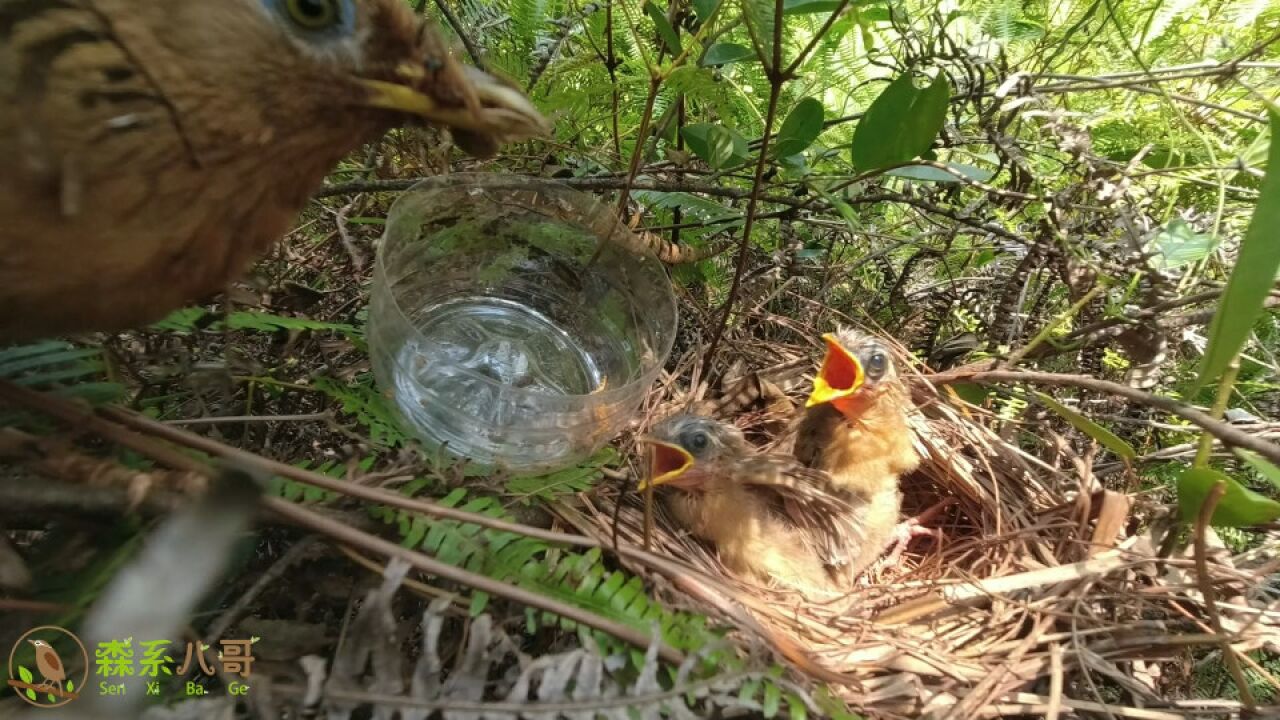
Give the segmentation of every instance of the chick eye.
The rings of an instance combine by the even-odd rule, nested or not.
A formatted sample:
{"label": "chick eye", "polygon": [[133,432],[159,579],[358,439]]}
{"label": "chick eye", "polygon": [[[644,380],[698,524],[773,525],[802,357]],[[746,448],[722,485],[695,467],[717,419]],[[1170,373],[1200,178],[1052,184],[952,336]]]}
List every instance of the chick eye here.
{"label": "chick eye", "polygon": [[304,30],[313,31],[320,31],[329,30],[345,24],[346,20],[344,16],[344,4],[342,0],[283,0],[284,8],[290,20]]}
{"label": "chick eye", "polygon": [[866,364],[865,371],[867,376],[872,379],[878,379],[883,376],[887,368],[888,362],[887,356],[881,351],[877,350],[870,355]]}
{"label": "chick eye", "polygon": [[687,449],[695,453],[705,450],[708,447],[710,440],[709,436],[704,431],[695,431],[686,435],[685,442]]}

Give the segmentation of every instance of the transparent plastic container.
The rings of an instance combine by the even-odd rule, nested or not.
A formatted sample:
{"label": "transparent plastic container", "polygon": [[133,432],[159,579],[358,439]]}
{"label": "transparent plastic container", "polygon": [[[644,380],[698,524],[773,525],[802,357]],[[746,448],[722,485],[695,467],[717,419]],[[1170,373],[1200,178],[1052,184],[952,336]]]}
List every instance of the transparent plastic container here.
{"label": "transparent plastic container", "polygon": [[376,380],[411,431],[429,446],[484,464],[521,472],[551,470],[581,460],[602,447],[629,423],[670,353],[676,328],[675,299],[664,266],[653,256],[635,254],[636,239],[608,206],[557,182],[489,174],[457,174],[419,182],[392,205],[376,262],[367,332]]}

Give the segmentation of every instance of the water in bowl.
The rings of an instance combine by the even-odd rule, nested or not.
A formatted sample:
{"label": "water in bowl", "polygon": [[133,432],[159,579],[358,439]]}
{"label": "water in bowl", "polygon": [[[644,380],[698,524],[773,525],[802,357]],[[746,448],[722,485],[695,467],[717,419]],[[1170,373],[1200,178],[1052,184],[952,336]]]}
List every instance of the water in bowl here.
{"label": "water in bowl", "polygon": [[536,396],[588,395],[604,386],[606,358],[598,358],[578,340],[576,334],[537,309],[513,300],[486,296],[457,297],[422,309],[413,318],[419,334],[406,340],[397,354],[396,401],[404,415],[427,435],[448,446],[451,452],[482,462],[492,462],[520,447],[527,463],[549,462],[566,453],[574,435],[564,431],[578,422],[591,422],[590,407],[573,417],[551,420]]}

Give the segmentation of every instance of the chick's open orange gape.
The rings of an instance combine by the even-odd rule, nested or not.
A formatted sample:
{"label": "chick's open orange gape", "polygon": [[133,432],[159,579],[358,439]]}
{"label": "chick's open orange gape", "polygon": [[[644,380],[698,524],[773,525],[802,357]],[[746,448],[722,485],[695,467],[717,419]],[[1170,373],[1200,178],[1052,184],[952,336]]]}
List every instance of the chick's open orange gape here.
{"label": "chick's open orange gape", "polygon": [[828,350],[816,378],[796,436],[796,459],[808,467],[830,474],[832,485],[844,492],[853,509],[838,519],[843,531],[834,535],[838,542],[826,550],[825,562],[830,572],[845,586],[883,554],[898,534],[901,499],[898,483],[900,476],[915,469],[919,463],[908,418],[910,400],[898,377],[886,347],[876,338],[848,328],[824,336]]}
{"label": "chick's open orange gape", "polygon": [[[663,499],[675,521],[697,537],[713,544],[722,563],[734,573],[762,583],[808,592],[830,589],[826,573],[815,548],[827,544],[819,535],[831,531],[827,518],[848,511],[846,503],[826,490],[827,478],[800,467],[791,457],[756,453],[734,426],[694,415],[678,415],[659,423],[643,441],[651,447],[649,473],[644,486],[670,487]],[[808,522],[793,522],[792,517],[806,518]]]}
{"label": "chick's open orange gape", "polygon": [[425,121],[453,128],[455,138],[467,151],[490,155],[502,142],[546,133],[547,123],[522,93],[490,75],[459,65],[432,25],[422,22],[403,0],[65,0],[45,2],[0,1],[0,227],[0,343],[77,331],[123,329],[156,320],[177,307],[219,291],[287,230],[324,177],[344,155],[393,125]]}
{"label": "chick's open orange gape", "polygon": [[867,378],[862,364],[857,357],[842,345],[835,335],[829,333],[822,336],[827,348],[826,354],[814,382],[814,387],[806,403],[806,408],[847,398],[856,393],[862,386]]}

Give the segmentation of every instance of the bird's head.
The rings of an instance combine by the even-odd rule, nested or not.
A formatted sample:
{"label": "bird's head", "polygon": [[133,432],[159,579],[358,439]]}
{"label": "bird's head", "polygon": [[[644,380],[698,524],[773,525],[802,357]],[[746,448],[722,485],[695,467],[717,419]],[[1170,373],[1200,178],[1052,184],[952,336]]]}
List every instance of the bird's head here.
{"label": "bird's head", "polygon": [[[354,133],[416,120],[449,127],[463,150],[480,155],[492,154],[501,143],[546,134],[549,125],[520,90],[493,75],[459,64],[433,23],[416,16],[404,0],[183,0],[161,3],[137,3],[133,0],[100,0],[130,20],[117,30],[123,44],[143,62],[180,115],[203,112],[206,124],[240,113],[256,113],[262,118],[263,132],[285,137],[320,128]],[[229,118],[221,132],[233,133],[239,130]]]}
{"label": "bird's head", "polygon": [[641,490],[650,486],[669,485],[686,490],[695,490],[712,477],[717,466],[740,455],[748,443],[736,427],[704,417],[692,415],[678,415],[660,422],[652,429],[652,433],[639,439],[650,448],[647,477],[641,482]]}
{"label": "bird's head", "polygon": [[38,649],[43,648],[50,648],[51,646],[46,642],[42,640],[35,639],[31,639],[27,641]]}
{"label": "bird's head", "polygon": [[829,404],[851,420],[857,418],[884,393],[896,386],[897,373],[887,348],[876,338],[848,328],[843,328],[823,336],[827,349],[805,408]]}

